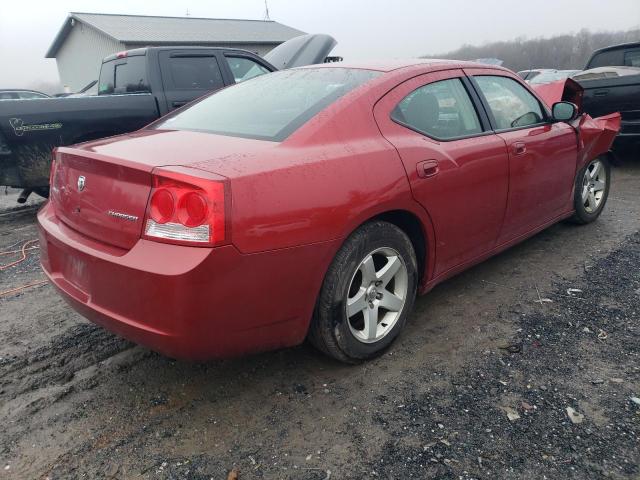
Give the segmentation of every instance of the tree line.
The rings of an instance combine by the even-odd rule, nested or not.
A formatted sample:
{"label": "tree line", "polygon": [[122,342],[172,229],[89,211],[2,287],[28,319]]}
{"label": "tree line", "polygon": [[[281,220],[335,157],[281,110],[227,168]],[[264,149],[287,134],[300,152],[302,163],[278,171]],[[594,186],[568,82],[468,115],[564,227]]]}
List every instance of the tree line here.
{"label": "tree line", "polygon": [[425,56],[425,58],[443,58],[461,60],[471,60],[483,58],[496,58],[502,60],[504,66],[515,71],[534,68],[577,69],[583,69],[594,50],[612,45],[629,42],[640,41],[640,29],[626,31],[604,32],[594,32],[584,29],[577,33],[545,38],[528,39],[521,37],[514,40],[489,43],[481,46],[465,45],[456,50],[442,54]]}

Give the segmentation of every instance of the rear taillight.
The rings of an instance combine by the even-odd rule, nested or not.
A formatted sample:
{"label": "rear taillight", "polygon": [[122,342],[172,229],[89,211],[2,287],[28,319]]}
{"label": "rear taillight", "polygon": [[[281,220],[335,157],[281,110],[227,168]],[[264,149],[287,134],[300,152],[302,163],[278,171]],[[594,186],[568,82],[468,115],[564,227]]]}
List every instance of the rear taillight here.
{"label": "rear taillight", "polygon": [[151,240],[169,243],[199,246],[214,246],[227,243],[226,210],[227,202],[225,197],[227,193],[226,181],[221,177],[205,178],[190,175],[187,168],[174,167],[170,169],[158,169],[153,172],[152,188],[146,211],[143,237]]}

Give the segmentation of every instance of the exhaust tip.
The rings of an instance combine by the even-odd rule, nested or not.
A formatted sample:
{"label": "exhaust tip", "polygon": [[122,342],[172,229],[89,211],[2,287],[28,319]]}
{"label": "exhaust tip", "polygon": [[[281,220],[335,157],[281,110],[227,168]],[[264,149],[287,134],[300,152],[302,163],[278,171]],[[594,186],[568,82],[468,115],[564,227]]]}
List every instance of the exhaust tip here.
{"label": "exhaust tip", "polygon": [[20,194],[17,200],[17,202],[20,204],[25,204],[32,191],[31,189],[24,189]]}

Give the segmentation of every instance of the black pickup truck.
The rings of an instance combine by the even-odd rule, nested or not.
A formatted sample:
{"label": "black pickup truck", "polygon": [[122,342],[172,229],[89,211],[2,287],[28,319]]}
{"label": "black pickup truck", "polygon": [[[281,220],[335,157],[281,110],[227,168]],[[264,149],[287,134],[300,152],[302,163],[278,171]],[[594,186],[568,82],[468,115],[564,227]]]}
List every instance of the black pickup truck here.
{"label": "black pickup truck", "polygon": [[640,147],[640,42],[636,42],[607,47],[594,52],[583,71],[571,77],[583,87],[584,91],[582,102],[583,109],[594,118],[615,112],[621,112],[621,129],[614,143],[613,150],[618,152],[632,150],[638,151]]}
{"label": "black pickup truck", "polygon": [[335,40],[327,35],[305,35],[290,40],[277,47],[262,58],[250,52],[237,49],[209,47],[147,47],[119,53],[104,59],[100,70],[97,95],[31,100],[8,100],[0,102],[0,185],[23,188],[19,201],[24,201],[32,191],[48,197],[49,172],[52,148],[129,132],[139,129],[169,112],[222,87],[283,68],[322,63],[336,44]]}

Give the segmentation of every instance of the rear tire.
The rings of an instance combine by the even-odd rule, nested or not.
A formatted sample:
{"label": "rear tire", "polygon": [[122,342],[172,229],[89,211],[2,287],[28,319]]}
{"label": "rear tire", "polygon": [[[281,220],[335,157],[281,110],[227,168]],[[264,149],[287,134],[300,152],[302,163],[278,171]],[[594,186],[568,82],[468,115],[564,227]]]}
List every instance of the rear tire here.
{"label": "rear tire", "polygon": [[611,170],[610,165],[606,157],[599,157],[593,160],[577,173],[575,182],[574,203],[575,214],[570,219],[573,223],[580,224],[587,224],[596,220],[600,215],[607,201],[610,188]]}
{"label": "rear tire", "polygon": [[374,221],[362,226],[347,239],[336,255],[326,274],[317,303],[309,333],[309,339],[314,346],[335,359],[347,363],[357,363],[381,354],[395,339],[405,325],[407,317],[413,306],[417,287],[417,260],[411,241],[403,231],[391,223],[380,221]]}

